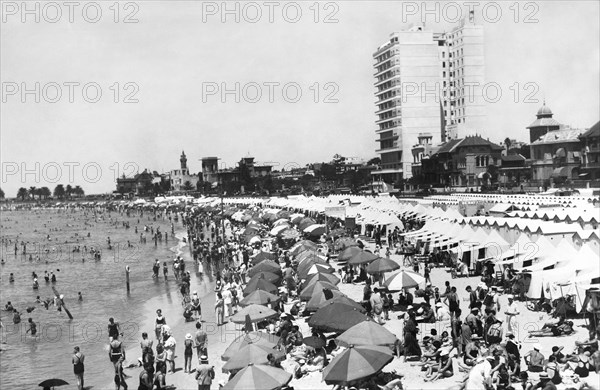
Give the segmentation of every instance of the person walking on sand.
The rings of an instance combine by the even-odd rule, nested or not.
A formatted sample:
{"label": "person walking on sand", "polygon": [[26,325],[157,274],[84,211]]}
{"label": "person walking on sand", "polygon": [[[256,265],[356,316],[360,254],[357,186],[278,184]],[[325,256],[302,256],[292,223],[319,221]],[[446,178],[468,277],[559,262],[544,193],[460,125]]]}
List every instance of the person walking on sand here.
{"label": "person walking on sand", "polygon": [[80,348],[76,345],[73,352],[74,354],[72,358],[72,362],[75,375],[77,379],[77,390],[83,390],[84,386],[84,355],[80,352]]}
{"label": "person walking on sand", "polygon": [[187,333],[185,337],[184,346],[184,373],[191,373],[191,366],[193,354],[193,350],[194,342],[191,334]]}
{"label": "person walking on sand", "polygon": [[128,385],[125,381],[125,376],[123,370],[123,358],[120,358],[115,364],[115,372],[114,383],[115,381],[116,390],[121,390],[122,386],[123,390],[127,390],[128,389]]}
{"label": "person walking on sand", "polygon": [[206,356],[208,355],[207,350],[207,333],[202,329],[202,325],[199,321],[196,324],[196,332],[194,338],[194,342],[196,349],[199,363],[200,361],[200,357],[204,355]]}
{"label": "person walking on sand", "polygon": [[215,306],[215,310],[217,322],[218,327],[219,326],[223,325],[224,321],[224,303],[223,298],[220,292],[217,292]]}
{"label": "person walking on sand", "polygon": [[214,367],[209,365],[208,356],[201,356],[200,360],[200,364],[197,368],[195,378],[198,384],[198,390],[210,390],[210,387],[215,376]]}
{"label": "person walking on sand", "polygon": [[161,343],[162,341],[162,330],[164,325],[166,325],[166,320],[164,316],[162,315],[162,311],[161,309],[157,309],[156,314],[157,312],[157,316],[155,320],[155,334],[157,342],[157,343]]}
{"label": "person walking on sand", "polygon": [[517,327],[516,318],[520,313],[516,304],[514,301],[514,295],[507,295],[508,301],[508,305],[504,313],[506,315],[507,331],[514,334],[518,331]]}
{"label": "person walking on sand", "polygon": [[170,331],[164,340],[164,348],[166,356],[166,361],[170,366],[169,373],[175,373],[175,359],[176,341],[174,337]]}

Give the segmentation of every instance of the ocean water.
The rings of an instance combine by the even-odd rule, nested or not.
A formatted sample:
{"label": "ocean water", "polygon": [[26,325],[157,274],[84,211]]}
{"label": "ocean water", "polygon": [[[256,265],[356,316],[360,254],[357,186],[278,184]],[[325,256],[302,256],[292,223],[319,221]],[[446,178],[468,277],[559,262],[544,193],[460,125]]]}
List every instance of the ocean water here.
{"label": "ocean water", "polygon": [[[178,241],[171,234],[171,221],[159,217],[155,222],[151,213],[128,215],[113,212],[94,213],[75,210],[46,209],[26,211],[3,211],[0,215],[2,243],[1,256],[5,263],[0,266],[0,309],[9,301],[21,312],[21,324],[13,324],[12,314],[1,309],[0,316],[3,325],[0,358],[0,389],[36,389],[41,381],[51,378],[61,378],[73,385],[75,381],[71,360],[73,347],[78,345],[85,356],[85,384],[99,390],[98,383],[107,383],[107,378],[112,378],[112,367],[108,359],[108,318],[113,317],[120,323],[124,342],[127,346],[139,343],[141,332],[143,305],[148,299],[169,292],[177,297],[178,289],[171,266]],[[51,303],[48,310],[35,302],[37,295],[43,300],[53,297],[53,286],[63,295],[65,304],[75,319],[70,320],[64,312],[59,312]],[[148,230],[146,243],[140,243],[139,233],[143,232],[144,224],[170,233],[168,242],[159,242],[156,246]],[[170,282],[164,283],[161,271],[159,280],[152,279],[152,266],[155,259],[168,262]],[[91,254],[82,252],[84,246],[102,249],[102,259],[96,262]],[[27,254],[22,256],[20,245],[16,257],[14,253],[14,240],[27,242]],[[38,334],[35,338],[27,334],[29,316],[37,325]],[[44,271],[53,272],[58,276],[56,284],[44,282]],[[130,266],[130,293],[126,291],[125,266]],[[38,274],[39,289],[33,290],[32,271]],[[173,222],[175,231],[181,232],[183,227],[180,219]],[[9,283],[9,274],[14,273],[15,283]],[[29,306],[36,307],[30,314],[24,310]],[[77,300],[77,292],[82,292],[83,302]],[[112,249],[108,249],[107,236],[111,239]],[[131,224],[129,229],[123,228],[123,221]],[[81,252],[72,252],[76,246],[80,246]]]}

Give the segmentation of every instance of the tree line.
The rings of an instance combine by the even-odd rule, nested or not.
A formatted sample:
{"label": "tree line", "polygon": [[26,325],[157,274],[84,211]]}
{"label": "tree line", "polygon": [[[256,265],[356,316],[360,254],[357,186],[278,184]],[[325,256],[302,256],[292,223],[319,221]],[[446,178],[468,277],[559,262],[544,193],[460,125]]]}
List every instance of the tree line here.
{"label": "tree line", "polygon": [[51,193],[49,187],[42,187],[38,188],[34,186],[27,188],[23,187],[19,188],[17,194],[16,198],[23,200],[30,198],[34,200],[38,197],[37,200],[47,199],[52,195],[58,199],[67,199],[83,197],[85,194],[83,189],[78,185],[74,186],[68,185],[66,187],[62,184],[58,184]]}

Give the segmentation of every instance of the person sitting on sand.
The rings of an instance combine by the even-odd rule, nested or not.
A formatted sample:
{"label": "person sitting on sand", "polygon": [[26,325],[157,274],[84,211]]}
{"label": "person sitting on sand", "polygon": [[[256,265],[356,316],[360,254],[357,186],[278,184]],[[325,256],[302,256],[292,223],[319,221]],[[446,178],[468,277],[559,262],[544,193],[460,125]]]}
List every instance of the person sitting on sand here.
{"label": "person sitting on sand", "polygon": [[545,358],[543,354],[542,355],[540,351],[541,347],[539,344],[535,344],[531,350],[527,354],[523,356],[526,363],[528,367],[528,371],[533,372],[542,372],[543,370]]}
{"label": "person sitting on sand", "polygon": [[438,364],[432,365],[429,366],[426,375],[425,381],[434,381],[442,377],[447,378],[453,376],[453,361],[450,355],[450,351],[444,349],[440,351]]}

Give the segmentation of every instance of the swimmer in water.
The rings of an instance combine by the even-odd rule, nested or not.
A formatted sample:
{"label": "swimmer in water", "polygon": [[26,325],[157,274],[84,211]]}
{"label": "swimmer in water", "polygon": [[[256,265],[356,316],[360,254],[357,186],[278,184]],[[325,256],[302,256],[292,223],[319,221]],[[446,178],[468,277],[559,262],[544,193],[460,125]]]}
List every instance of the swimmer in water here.
{"label": "swimmer in water", "polygon": [[83,301],[82,293],[80,292],[78,292],[78,301],[81,301],[79,302]]}
{"label": "swimmer in water", "polygon": [[12,283],[14,282],[14,277],[13,273],[10,273],[9,278],[9,282]]}

